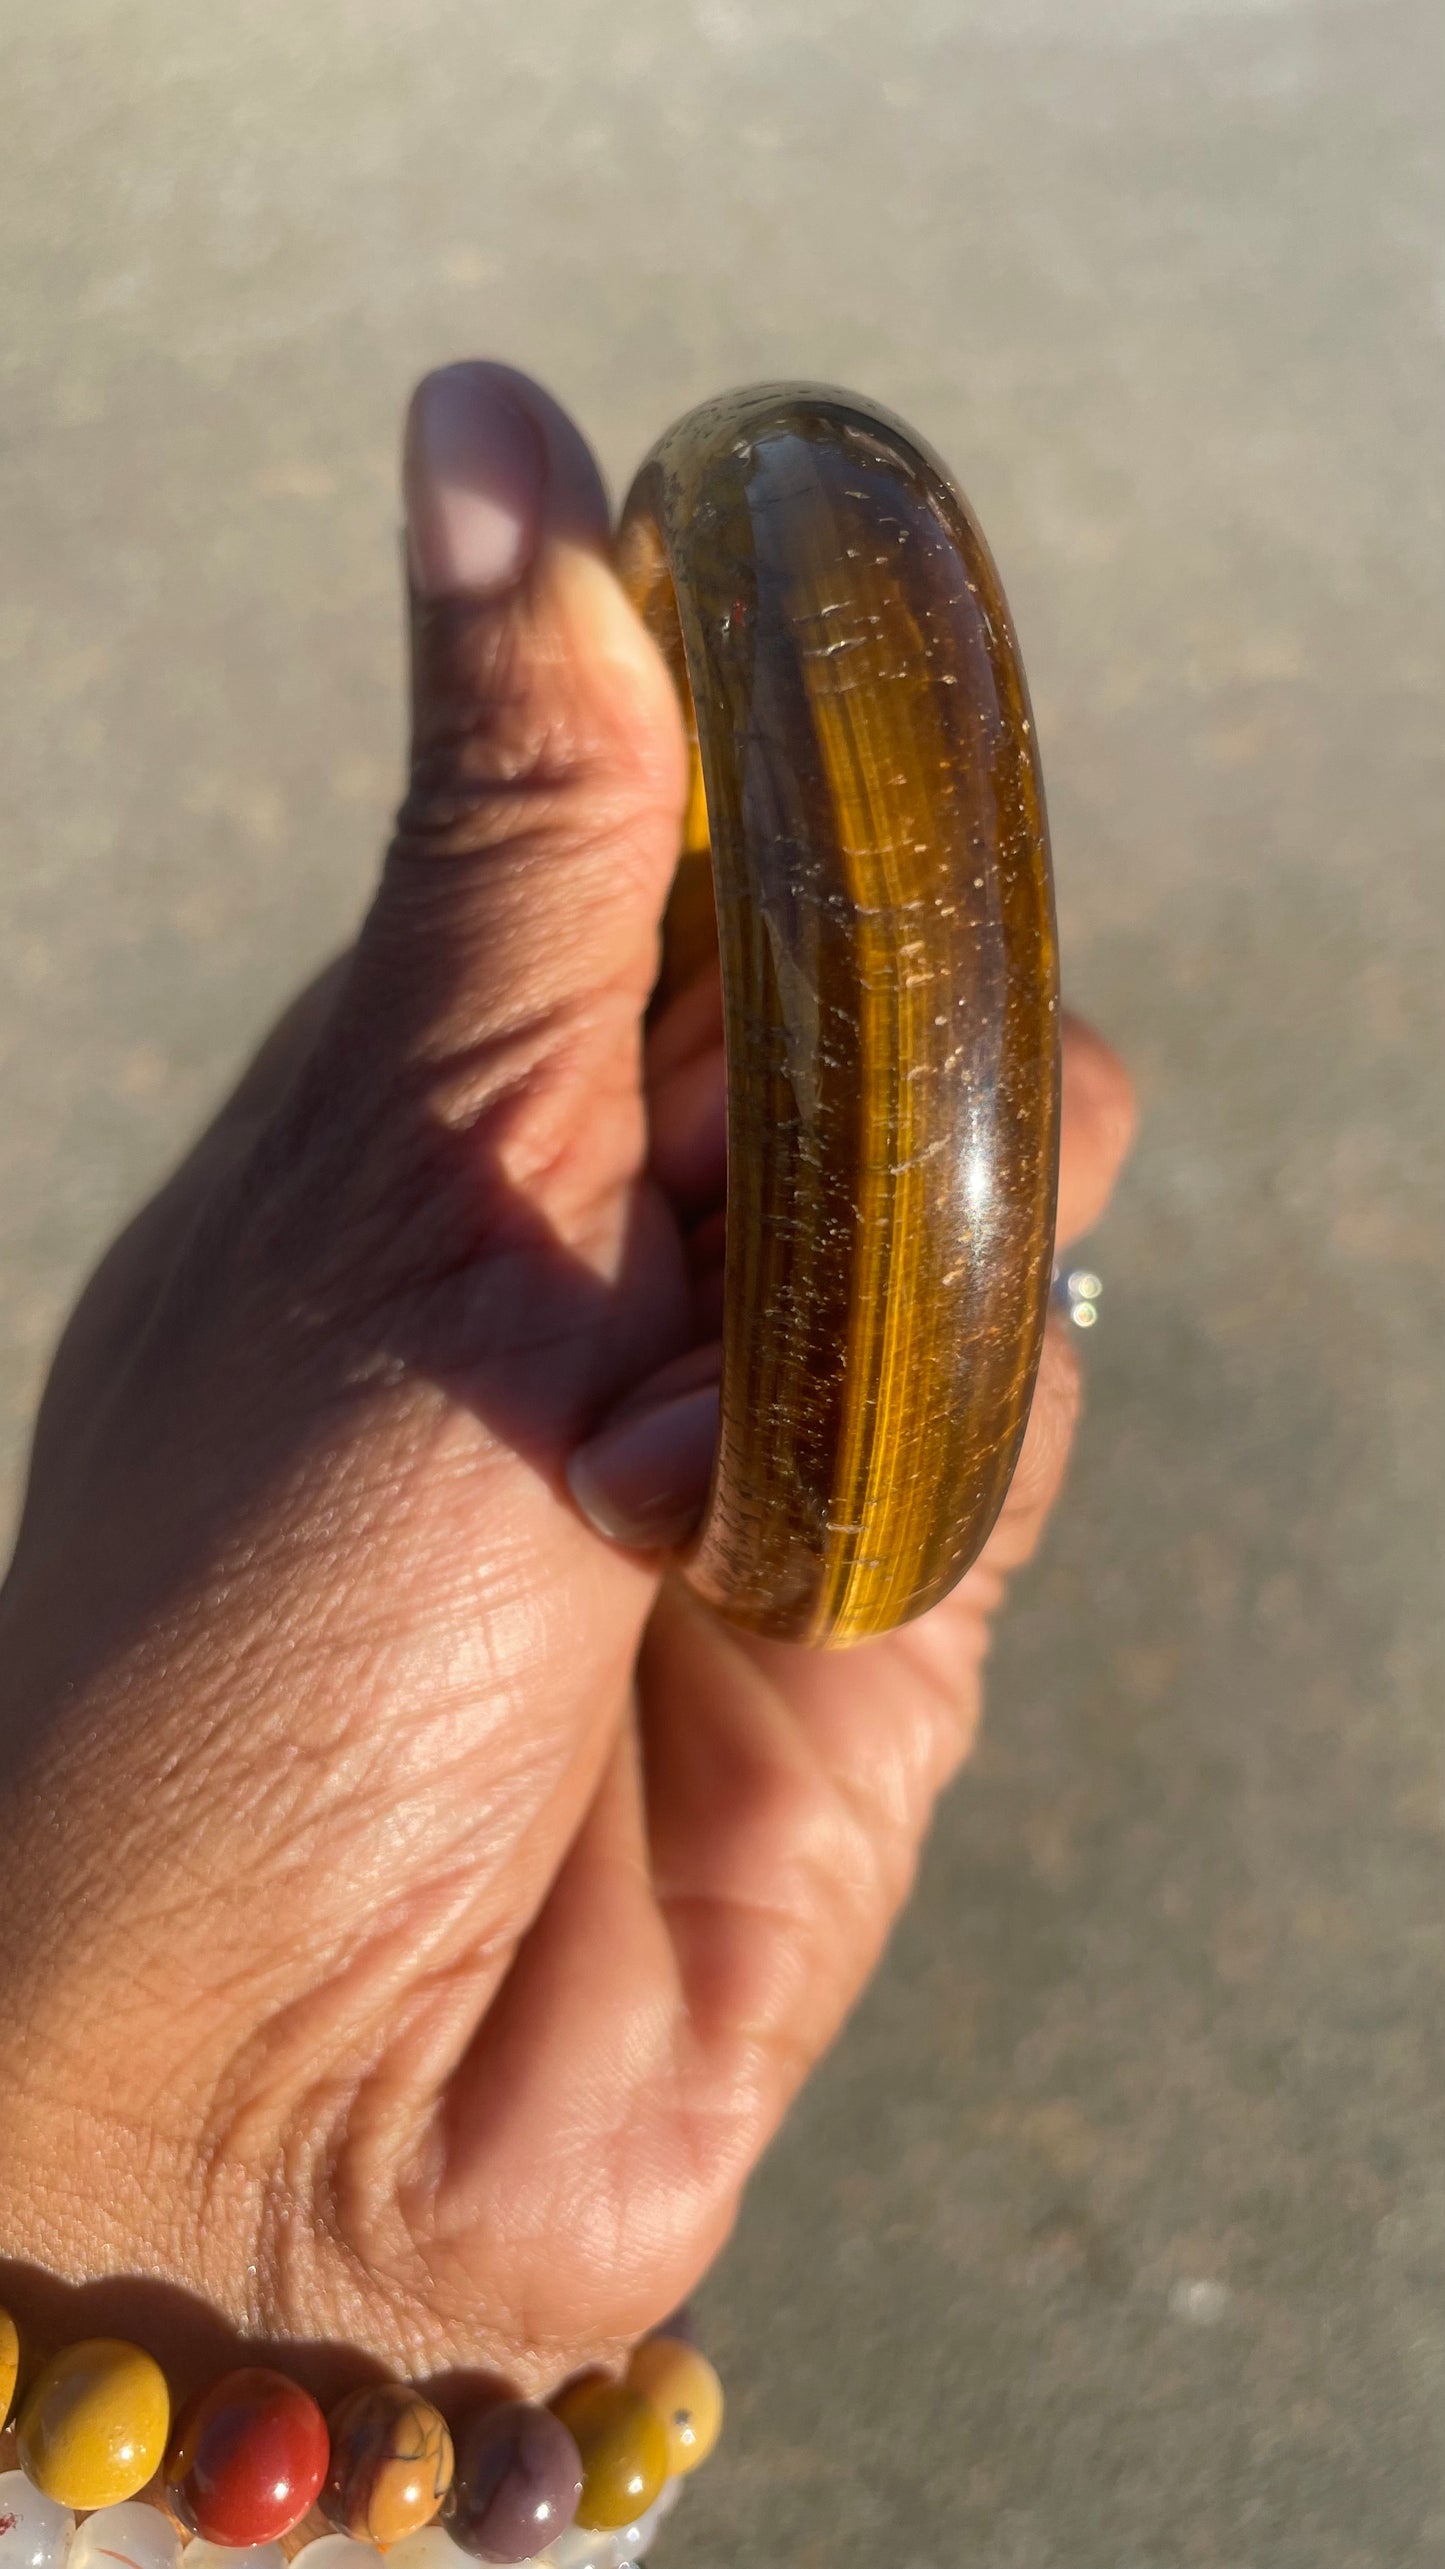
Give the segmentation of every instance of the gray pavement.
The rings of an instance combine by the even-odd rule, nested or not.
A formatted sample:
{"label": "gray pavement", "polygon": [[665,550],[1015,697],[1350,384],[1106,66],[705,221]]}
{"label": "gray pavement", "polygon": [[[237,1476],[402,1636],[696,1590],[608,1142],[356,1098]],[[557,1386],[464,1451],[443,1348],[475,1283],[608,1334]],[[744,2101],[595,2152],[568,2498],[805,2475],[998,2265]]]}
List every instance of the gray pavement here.
{"label": "gray pavement", "polygon": [[887,1970],[768,2162],[706,2302],[734,2399],[730,2439],[660,2556],[701,2569],[1408,2569],[1445,2560],[1445,2192],[1441,1700],[1431,1612],[1439,1459],[1440,389],[1430,313],[1441,43],[1428,0],[755,0],[305,0],[10,0],[0,14],[0,798],[0,1364],[9,1473],[58,1318],[93,1250],[205,1109],[271,1007],[354,918],[395,788],[400,740],[392,446],[409,378],[444,356],[497,352],[536,370],[576,407],[618,478],[677,409],[731,380],[798,371],[867,389],[910,417],[959,468],[997,548],[1027,651],[1054,813],[1069,986],[1130,1054],[1146,1105],[1143,1147],[1096,1257],[1108,1281],[1070,1499],[997,1656],[987,1741],[947,1809]]}

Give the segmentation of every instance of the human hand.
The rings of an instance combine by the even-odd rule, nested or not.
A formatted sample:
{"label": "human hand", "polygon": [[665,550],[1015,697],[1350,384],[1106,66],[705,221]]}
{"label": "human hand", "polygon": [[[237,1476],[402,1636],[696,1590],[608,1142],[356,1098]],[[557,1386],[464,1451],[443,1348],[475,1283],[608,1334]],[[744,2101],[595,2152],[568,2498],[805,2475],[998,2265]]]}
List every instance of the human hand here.
{"label": "human hand", "polygon": [[[911,1626],[845,1654],[810,1654],[724,1626],[667,1574],[660,1552],[698,1513],[707,1476],[723,1169],[717,998],[687,992],[643,1035],[686,778],[681,724],[665,670],[609,572],[606,501],[579,434],[538,388],[496,366],[432,377],[413,408],[406,465],[414,604],[414,775],[376,901],[356,947],[285,1019],[188,1161],[110,1252],[69,1325],[43,1405],[21,1541],[0,1609],[0,1782],[8,1863],[0,1948],[0,2244],[72,2282],[123,2270],[176,2284],[253,2338],[347,2341],[414,2375],[484,2365],[533,2390],[632,2341],[685,2293],[725,2237],[743,2180],[867,1975],[907,1888],[933,1801],[971,1742],[990,1618],[1036,1539],[1062,1473],[1077,1399],[1071,1353],[1051,1332],[1019,1473],[987,1552],[951,1598]],[[1128,1143],[1127,1079],[1097,1037],[1066,1027],[1061,1234],[1097,1219]]]}

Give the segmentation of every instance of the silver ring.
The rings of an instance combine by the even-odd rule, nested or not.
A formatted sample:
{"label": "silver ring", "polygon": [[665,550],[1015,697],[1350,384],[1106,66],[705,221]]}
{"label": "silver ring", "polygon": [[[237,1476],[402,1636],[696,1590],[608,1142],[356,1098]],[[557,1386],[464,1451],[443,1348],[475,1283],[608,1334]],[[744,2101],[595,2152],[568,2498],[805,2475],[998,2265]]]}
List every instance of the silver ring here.
{"label": "silver ring", "polygon": [[1098,1303],[1103,1292],[1103,1281],[1097,1271],[1082,1266],[1063,1271],[1055,1264],[1052,1280],[1052,1297],[1056,1307],[1077,1329],[1085,1330],[1094,1327],[1099,1319]]}

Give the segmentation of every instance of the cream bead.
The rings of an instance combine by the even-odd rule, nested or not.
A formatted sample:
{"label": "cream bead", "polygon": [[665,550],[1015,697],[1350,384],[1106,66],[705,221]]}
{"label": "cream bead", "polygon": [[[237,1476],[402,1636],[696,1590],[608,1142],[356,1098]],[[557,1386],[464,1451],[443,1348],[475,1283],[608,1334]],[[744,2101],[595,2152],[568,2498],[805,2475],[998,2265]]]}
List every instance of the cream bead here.
{"label": "cream bead", "polygon": [[442,2526],[433,2523],[406,2537],[385,2552],[386,2569],[479,2569],[475,2558],[456,2545]]}
{"label": "cream bead", "polygon": [[622,2528],[606,2532],[574,2526],[561,2536],[542,2554],[539,2569],[631,2569],[631,2564],[644,2560],[661,2526],[676,2503],[681,2484],[677,2479],[670,2481],[644,2515]]}
{"label": "cream bead", "polygon": [[227,2547],[197,2537],[186,2544],[181,2556],[181,2569],[287,2569],[286,2555],[280,2542],[242,2547]]}
{"label": "cream bead", "polygon": [[135,2499],[100,2509],[85,2518],[74,2535],[68,2556],[67,2569],[110,2569],[113,2563],[121,2569],[178,2569],[183,2539],[173,2522],[157,2508]]}
{"label": "cream bead", "polygon": [[674,2508],[681,2492],[681,2477],[674,2477],[666,2483],[651,2507],[632,2524],[617,2531],[611,2536],[615,2569],[629,2569],[629,2565],[644,2559],[663,2524]]}
{"label": "cream bead", "polygon": [[23,2471],[13,2470],[0,2474],[0,2569],[62,2569],[76,2521],[72,2512],[47,2497],[32,2484]]}
{"label": "cream bead", "polygon": [[612,2533],[574,2525],[555,2540],[542,2557],[547,2569],[616,2569],[615,2537]]}
{"label": "cream bead", "polygon": [[306,2544],[293,2557],[290,2569],[317,2569],[377,2569],[382,2555],[377,2547],[347,2535],[327,2534],[316,2538]]}

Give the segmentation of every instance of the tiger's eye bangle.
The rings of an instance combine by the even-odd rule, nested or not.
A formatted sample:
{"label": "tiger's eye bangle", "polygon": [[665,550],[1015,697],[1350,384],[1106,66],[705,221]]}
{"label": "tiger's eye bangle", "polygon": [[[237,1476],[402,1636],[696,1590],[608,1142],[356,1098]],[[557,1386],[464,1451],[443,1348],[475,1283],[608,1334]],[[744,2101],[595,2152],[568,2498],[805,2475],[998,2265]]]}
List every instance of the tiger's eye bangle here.
{"label": "tiger's eye bangle", "polygon": [[1057,964],[1044,803],[1025,681],[998,575],[967,504],[936,458],[897,420],[839,391],[774,384],[705,404],[669,430],[640,469],[623,514],[619,570],[672,667],[694,748],[687,840],[668,916],[661,995],[687,982],[720,947],[728,1082],[727,1224],[720,1444],[706,1516],[684,1565],[694,1588],[735,1621],[797,1641],[841,1643],[886,1631],[946,1594],[976,1555],[1002,1503],[1027,1418],[1046,1314],[1055,1202],[1058,1114]]}
{"label": "tiger's eye bangle", "polygon": [[[298,2569],[375,2569],[383,2552],[392,2569],[473,2569],[477,2560],[524,2569],[626,2569],[643,2559],[685,2476],[711,2451],[722,2419],[722,2393],[713,2369],[690,2340],[668,2329],[641,2342],[623,2382],[592,2377],[564,2389],[549,2407],[515,2400],[485,2406],[463,2420],[455,2452],[447,2422],[418,2388],[394,2381],[366,2386],[340,2401],[327,2420],[305,2389],[272,2367],[239,2367],[190,2402],[171,2433],[169,2388],[154,2358],[124,2340],[83,2340],[46,2360],[25,2392],[13,2440],[21,2467],[0,2469],[0,2569]],[[23,2352],[12,2319],[0,2309],[0,2430],[7,2423]]]}

